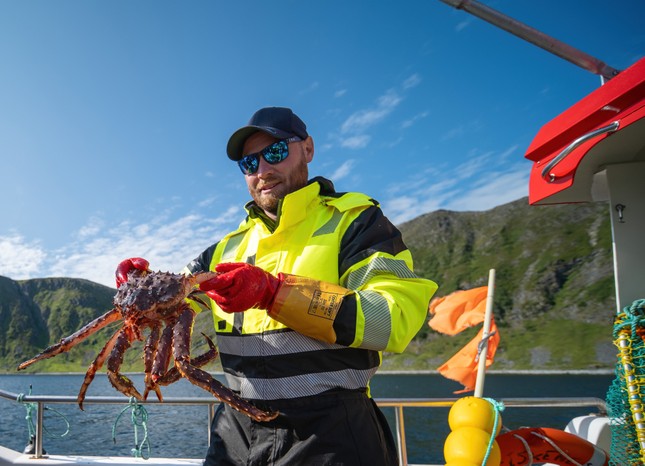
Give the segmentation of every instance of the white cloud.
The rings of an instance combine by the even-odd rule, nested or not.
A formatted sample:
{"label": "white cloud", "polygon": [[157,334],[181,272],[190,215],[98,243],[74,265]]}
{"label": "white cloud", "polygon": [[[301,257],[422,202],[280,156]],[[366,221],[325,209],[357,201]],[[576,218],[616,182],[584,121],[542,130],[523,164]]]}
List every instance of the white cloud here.
{"label": "white cloud", "polygon": [[421,83],[421,78],[419,74],[415,73],[405,80],[402,85],[403,89],[407,89],[415,87]]}
{"label": "white cloud", "polygon": [[475,151],[471,151],[474,152],[461,164],[454,168],[453,177],[458,180],[463,180],[475,177],[479,174],[484,173],[489,168],[497,164],[492,160],[495,153],[491,152],[487,152],[480,155],[475,155]]}
{"label": "white cloud", "polygon": [[402,100],[402,97],[399,96],[397,92],[393,90],[389,90],[383,95],[379,97],[377,101],[379,108],[386,110],[388,113],[395,109]]}
{"label": "white cloud", "polygon": [[319,87],[319,83],[318,81],[314,81],[306,88],[300,91],[299,93],[302,95],[315,91]]}
{"label": "white cloud", "polygon": [[401,223],[401,221],[405,221],[407,217],[406,213],[418,209],[418,201],[417,197],[404,195],[389,200],[385,203],[382,206],[393,223]]}
{"label": "white cloud", "polygon": [[207,207],[212,205],[217,201],[217,197],[216,196],[212,196],[207,198],[206,198],[196,204],[201,208]]}
{"label": "white cloud", "polygon": [[455,28],[456,32],[460,32],[470,25],[471,23],[471,21],[470,20],[466,20],[458,23]]}
{"label": "white cloud", "polygon": [[464,130],[463,126],[460,125],[449,130],[444,133],[441,138],[441,141],[446,141],[452,139],[454,139],[464,134]]}
{"label": "white cloud", "polygon": [[325,143],[321,144],[316,144],[316,150],[322,152],[329,151],[334,147],[333,144],[329,143]]}
{"label": "white cloud", "polygon": [[376,107],[355,112],[347,118],[341,126],[341,133],[360,133],[379,123],[393,111],[403,99],[393,90],[389,90],[384,94],[377,98],[377,102]]}
{"label": "white cloud", "polygon": [[0,237],[0,275],[8,277],[16,280],[29,278],[33,276],[46,276],[47,274],[43,272],[42,267],[47,255],[39,242],[27,242],[24,237],[17,234],[13,234],[10,236]]}
{"label": "white cloud", "polygon": [[513,145],[501,153],[499,157],[499,160],[506,160],[510,158],[517,150],[518,149],[518,145]]}
{"label": "white cloud", "polygon": [[494,172],[488,173],[485,179],[480,180],[476,188],[466,192],[454,199],[448,204],[447,208],[460,211],[467,210],[472,210],[477,211],[486,210],[518,199],[522,197],[528,196],[528,176],[529,172],[524,165],[511,167],[511,170],[505,173],[498,173]]}
{"label": "white cloud", "polygon": [[425,111],[418,114],[413,116],[413,117],[403,121],[401,125],[402,128],[406,128],[410,127],[417,121],[421,119],[426,118],[429,114],[429,112]]}
{"label": "white cloud", "polygon": [[371,139],[371,136],[363,134],[364,135],[359,135],[348,137],[343,139],[341,143],[341,147],[353,149],[358,149],[366,147]]}
{"label": "white cloud", "polygon": [[387,143],[386,142],[386,147],[391,149],[397,146],[404,141],[402,137],[400,137],[398,138]]}
{"label": "white cloud", "polygon": [[104,223],[100,218],[96,217],[92,217],[89,221],[87,225],[83,226],[78,232],[77,234],[79,238],[83,238],[92,236],[96,234],[104,227]]}
{"label": "white cloud", "polygon": [[377,107],[358,111],[349,116],[341,126],[341,133],[345,134],[350,133],[359,133],[364,131],[382,121],[385,117],[391,113],[402,99],[396,95],[394,91],[388,91],[388,93],[378,98]]}
{"label": "white cloud", "polygon": [[[401,94],[394,89],[389,89],[376,99],[375,105],[364,109],[358,110],[351,114],[341,125],[336,139],[340,140],[341,147],[353,149],[360,149],[366,147],[372,138],[368,133],[375,126],[381,123],[400,105],[404,98]],[[420,75],[415,73],[406,78],[401,84],[401,90],[406,91],[419,85],[422,80]],[[423,112],[403,122],[402,127],[406,127],[410,126],[418,119],[427,116],[427,112]]]}
{"label": "white cloud", "polygon": [[351,170],[355,163],[356,162],[352,159],[347,160],[332,173],[329,178],[332,180],[336,181],[346,177],[351,173]]}
{"label": "white cloud", "polygon": [[365,133],[373,126],[381,122],[398,106],[402,99],[394,90],[390,90],[377,99],[376,106],[372,108],[356,111],[346,119],[340,127],[341,141],[341,146],[346,148],[355,149],[359,149],[367,146],[371,139],[371,136]]}
{"label": "white cloud", "polygon": [[412,219],[422,214],[440,209],[446,209],[459,211],[470,210],[480,211],[492,208],[528,195],[528,162],[510,164],[504,161],[517,151],[517,145],[500,152],[488,152],[477,156],[473,155],[463,163],[447,171],[442,171],[442,177],[434,183],[436,176],[426,172],[390,188],[391,197],[382,202],[384,211],[396,225]]}
{"label": "white cloud", "polygon": [[195,214],[189,214],[170,222],[163,215],[140,223],[128,221],[106,227],[103,220],[93,218],[77,232],[75,241],[47,255],[38,242],[28,243],[19,235],[0,238],[0,274],[13,279],[25,279],[50,276],[61,276],[87,279],[114,288],[114,272],[119,262],[125,258],[137,256],[147,258],[153,269],[177,272],[210,245],[221,239],[223,235],[235,228],[241,217],[241,207],[230,206],[213,219]]}

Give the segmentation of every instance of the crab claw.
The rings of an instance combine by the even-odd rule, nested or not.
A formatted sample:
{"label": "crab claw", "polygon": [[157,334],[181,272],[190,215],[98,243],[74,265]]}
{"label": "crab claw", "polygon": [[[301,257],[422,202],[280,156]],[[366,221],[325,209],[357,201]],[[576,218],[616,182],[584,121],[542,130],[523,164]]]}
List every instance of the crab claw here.
{"label": "crab claw", "polygon": [[115,273],[116,279],[116,284],[117,288],[128,281],[128,275],[131,271],[136,270],[149,271],[149,262],[145,259],[138,257],[133,258],[129,258],[122,261],[118,265]]}

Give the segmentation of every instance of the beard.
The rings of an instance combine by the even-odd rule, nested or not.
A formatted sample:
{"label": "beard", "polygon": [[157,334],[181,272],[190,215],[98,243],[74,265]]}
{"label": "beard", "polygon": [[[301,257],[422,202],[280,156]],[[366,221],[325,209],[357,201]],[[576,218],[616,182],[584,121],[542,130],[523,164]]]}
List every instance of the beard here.
{"label": "beard", "polygon": [[[285,196],[302,188],[308,183],[308,171],[307,162],[301,157],[297,166],[287,175],[283,175],[279,174],[261,181],[253,189],[249,189],[251,195],[254,201],[261,209],[270,214],[277,215],[279,203]],[[269,186],[278,183],[269,193],[262,193],[262,186]]]}

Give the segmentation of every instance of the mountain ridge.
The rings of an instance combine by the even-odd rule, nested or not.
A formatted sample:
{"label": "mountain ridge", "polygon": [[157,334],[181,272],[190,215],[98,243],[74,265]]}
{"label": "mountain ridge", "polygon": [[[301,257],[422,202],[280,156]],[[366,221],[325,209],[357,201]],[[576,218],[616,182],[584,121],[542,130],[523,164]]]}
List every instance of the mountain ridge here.
{"label": "mountain ridge", "polygon": [[[501,342],[492,370],[585,370],[612,369],[615,363],[615,351],[611,339],[615,303],[610,226],[606,205],[599,203],[533,207],[524,198],[484,211],[459,212],[440,210],[422,215],[398,226],[413,256],[416,273],[440,284],[436,296],[444,296],[456,290],[486,285],[490,268],[496,271],[494,314],[501,336]],[[0,370],[11,373],[17,365],[111,308],[115,289],[83,279],[59,277],[18,280],[0,276]],[[477,330],[473,328],[453,337],[438,334],[425,325],[403,354],[385,354],[382,369],[387,370],[433,370],[473,337]],[[103,330],[69,352],[36,364],[28,369],[33,371],[84,372],[108,337]],[[196,319],[194,333],[194,352],[206,347],[199,332],[214,335],[211,316],[204,313]],[[123,370],[142,370],[140,345],[134,345],[127,355]],[[217,371],[218,363],[208,368]]]}

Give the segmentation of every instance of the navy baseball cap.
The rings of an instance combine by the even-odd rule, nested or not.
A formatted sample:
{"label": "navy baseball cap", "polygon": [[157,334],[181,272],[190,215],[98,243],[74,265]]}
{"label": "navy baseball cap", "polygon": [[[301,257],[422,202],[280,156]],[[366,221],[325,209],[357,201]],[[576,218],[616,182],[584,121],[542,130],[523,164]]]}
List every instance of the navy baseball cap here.
{"label": "navy baseball cap", "polygon": [[308,136],[305,123],[289,108],[281,107],[267,107],[259,110],[252,116],[247,125],[235,131],[228,141],[227,148],[227,153],[229,158],[234,161],[239,161],[243,155],[243,147],[246,140],[253,134],[259,131],[262,131],[277,139],[287,139],[296,136],[304,141]]}

